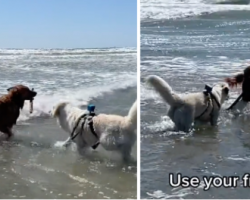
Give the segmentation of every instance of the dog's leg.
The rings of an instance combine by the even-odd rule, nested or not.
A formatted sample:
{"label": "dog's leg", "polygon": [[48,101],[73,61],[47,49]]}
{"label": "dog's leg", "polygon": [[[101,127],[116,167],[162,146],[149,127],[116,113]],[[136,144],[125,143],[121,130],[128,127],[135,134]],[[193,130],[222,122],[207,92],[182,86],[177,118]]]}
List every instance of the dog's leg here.
{"label": "dog's leg", "polygon": [[10,139],[13,135],[13,133],[11,129],[13,128],[8,127],[6,128],[1,129],[2,132],[7,135],[7,139]]}
{"label": "dog's leg", "polygon": [[175,117],[175,111],[178,109],[174,107],[170,107],[169,111],[168,109],[168,114],[169,118],[173,121],[174,125],[173,131],[176,131],[177,132],[181,130],[180,126],[177,119]]}
{"label": "dog's leg", "polygon": [[216,126],[218,122],[219,114],[219,112],[221,111],[217,110],[215,111],[214,111],[211,117],[210,124],[211,122],[211,126]]}
{"label": "dog's leg", "polygon": [[120,148],[121,153],[124,164],[128,164],[132,162],[134,162],[131,156],[131,147],[127,145],[121,145]]}
{"label": "dog's leg", "polygon": [[86,156],[86,151],[89,146],[88,145],[83,139],[81,142],[82,143],[77,143],[77,149],[78,153],[82,156]]}
{"label": "dog's leg", "polygon": [[[122,159],[124,164],[128,164],[133,162],[133,160],[131,156],[131,151],[133,143],[134,142],[126,140],[129,138],[119,137],[115,137],[112,135],[110,135],[110,132],[112,132],[111,130],[109,133],[108,131],[102,133],[100,139],[100,143],[105,150],[110,151],[117,151],[121,153]],[[113,132],[117,130],[113,130]],[[117,134],[114,135],[118,135],[118,132]]]}
{"label": "dog's leg", "polygon": [[72,142],[71,137],[68,137],[68,139],[64,141],[64,142],[63,146],[67,148],[68,146],[72,144]]}
{"label": "dog's leg", "polygon": [[178,127],[175,122],[174,117],[174,116],[176,109],[175,107],[170,107],[170,109],[169,109],[167,114],[169,118],[173,121],[174,125],[173,131],[179,131]]}
{"label": "dog's leg", "polygon": [[68,137],[67,140],[63,141],[57,141],[55,144],[56,147],[66,147],[67,148],[70,144],[71,146],[72,142],[71,137]]}
{"label": "dog's leg", "polygon": [[174,108],[176,107],[170,107],[170,109],[168,111],[168,115],[171,120],[174,121],[174,114],[176,109]]}
{"label": "dog's leg", "polygon": [[179,131],[189,132],[192,127],[192,126],[194,119],[194,109],[190,106],[183,106],[183,107],[176,109],[174,115],[173,122],[175,123],[176,129],[177,127]]}
{"label": "dog's leg", "polygon": [[121,141],[119,142],[117,141],[118,146],[117,146],[121,153],[123,162],[125,165],[134,164],[132,165],[136,164],[136,162],[131,155],[132,147],[134,143],[135,142],[130,143],[124,142],[126,141]]}

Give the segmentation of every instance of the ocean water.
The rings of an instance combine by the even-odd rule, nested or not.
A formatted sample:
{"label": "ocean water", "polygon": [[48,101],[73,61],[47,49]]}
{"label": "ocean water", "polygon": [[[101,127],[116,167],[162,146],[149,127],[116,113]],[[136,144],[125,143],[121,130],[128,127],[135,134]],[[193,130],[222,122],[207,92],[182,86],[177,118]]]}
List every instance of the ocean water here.
{"label": "ocean water", "polygon": [[[248,1],[220,1],[198,0],[141,0],[141,134],[141,198],[160,199],[172,198],[181,199],[192,198],[196,199],[211,198],[249,198],[249,188],[244,188],[241,178],[244,174],[249,172],[250,160],[250,141],[249,106],[240,116],[235,116],[223,110],[221,111],[219,125],[213,128],[208,125],[197,125],[191,134],[170,131],[173,124],[166,114],[169,107],[145,82],[145,77],[152,74],[158,75],[166,80],[176,92],[181,93],[203,91],[205,84],[213,84],[243,69],[250,64],[249,52],[250,48],[250,6]],[[237,188],[211,187],[208,191],[204,191],[203,176],[240,176]],[[189,187],[171,187],[169,181],[169,173],[180,173],[187,177],[197,176],[202,181],[197,188]],[[241,92],[240,87],[230,91],[230,100],[225,103],[222,108],[228,107]]]}
{"label": "ocean water", "polygon": [[[34,101],[34,112],[29,114],[29,103],[25,104],[14,130],[15,135],[8,143],[1,135],[0,144],[0,153],[1,173],[0,198],[130,198],[136,198],[137,171],[136,166],[122,166],[119,154],[112,152],[107,152],[100,147],[96,151],[90,152],[90,156],[82,157],[72,148],[65,150],[53,146],[58,141],[63,141],[69,136],[57,124],[55,120],[49,114],[54,105],[62,101],[68,101],[75,105],[80,107],[90,103],[96,104],[96,113],[109,113],[126,115],[136,98],[136,77],[137,67],[136,48],[111,48],[107,49],[71,49],[67,50],[59,49],[0,49],[0,62],[1,75],[0,93],[5,94],[7,88],[21,83],[35,89],[38,93]],[[136,144],[131,155],[136,158]]]}

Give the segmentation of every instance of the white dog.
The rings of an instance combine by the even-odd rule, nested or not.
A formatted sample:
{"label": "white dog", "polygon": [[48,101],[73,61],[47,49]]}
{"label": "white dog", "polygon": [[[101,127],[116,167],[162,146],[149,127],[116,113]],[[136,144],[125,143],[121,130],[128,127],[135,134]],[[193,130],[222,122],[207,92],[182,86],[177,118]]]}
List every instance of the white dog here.
{"label": "white dog", "polygon": [[[100,114],[93,116],[92,120],[93,124],[93,128],[92,130],[86,119],[84,124],[80,122],[77,127],[77,122],[86,111],[80,109],[71,105],[71,104],[66,102],[60,103],[55,107],[52,114],[57,120],[62,129],[70,134],[71,134],[74,128],[76,126],[75,132],[76,136],[72,139],[71,135],[67,140],[63,142],[63,146],[68,146],[72,141],[77,144],[78,150],[83,150],[88,147],[97,148],[98,144],[102,145],[105,150],[112,151],[119,151],[121,154],[124,162],[132,161],[131,155],[131,150],[136,140],[137,118],[137,101],[135,101],[129,111],[127,116],[112,115],[104,114]],[[83,125],[83,129],[81,126]]]}
{"label": "white dog", "polygon": [[219,83],[215,85],[211,89],[210,87],[211,91],[185,94],[181,97],[171,90],[173,89],[168,85],[168,83],[161,78],[155,75],[151,75],[147,77],[147,83],[153,86],[153,87],[160,95],[170,106],[168,113],[168,115],[175,125],[175,127],[178,131],[182,131],[186,132],[190,131],[192,125],[195,120],[199,120],[205,122],[210,122],[212,126],[217,125],[217,123],[221,106],[229,97],[229,87],[227,83]]}

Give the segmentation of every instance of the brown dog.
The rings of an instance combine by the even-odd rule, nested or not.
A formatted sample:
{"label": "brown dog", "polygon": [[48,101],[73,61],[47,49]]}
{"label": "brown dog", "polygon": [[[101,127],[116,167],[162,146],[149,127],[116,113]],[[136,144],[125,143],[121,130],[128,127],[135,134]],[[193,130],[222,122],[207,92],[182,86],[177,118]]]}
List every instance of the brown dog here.
{"label": "brown dog", "polygon": [[0,98],[0,131],[8,135],[8,138],[12,136],[12,129],[13,125],[15,125],[20,113],[20,109],[22,109],[24,105],[24,100],[29,100],[31,105],[31,111],[29,112],[32,112],[32,106],[34,97],[37,95],[37,92],[33,91],[33,89],[31,90],[27,87],[23,85],[17,85],[6,90],[9,92],[1,97]]}
{"label": "brown dog", "polygon": [[233,88],[234,87],[238,87],[236,86],[242,84],[242,93],[239,97],[234,103],[232,107],[231,105],[231,109],[239,102],[240,105],[236,107],[239,107],[239,110],[241,110],[246,106],[247,102],[250,102],[250,66],[249,66],[245,68],[244,71],[241,72],[236,74],[236,75],[231,78],[226,78],[225,80],[229,85],[229,86]]}

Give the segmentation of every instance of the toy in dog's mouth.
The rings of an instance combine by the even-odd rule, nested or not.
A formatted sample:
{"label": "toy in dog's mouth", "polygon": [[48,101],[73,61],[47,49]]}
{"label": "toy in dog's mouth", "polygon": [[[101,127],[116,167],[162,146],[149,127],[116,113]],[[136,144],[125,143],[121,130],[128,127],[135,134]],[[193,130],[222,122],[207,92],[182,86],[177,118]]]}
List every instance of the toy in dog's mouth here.
{"label": "toy in dog's mouth", "polygon": [[30,114],[33,113],[33,104],[34,98],[37,94],[38,93],[34,91],[34,88],[32,88],[31,92],[32,90],[32,96],[34,97],[31,97],[30,102]]}
{"label": "toy in dog's mouth", "polygon": [[30,100],[30,114],[34,113],[33,112],[33,100],[34,99]]}

